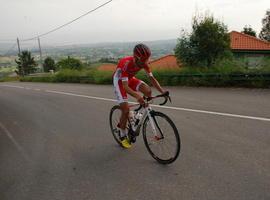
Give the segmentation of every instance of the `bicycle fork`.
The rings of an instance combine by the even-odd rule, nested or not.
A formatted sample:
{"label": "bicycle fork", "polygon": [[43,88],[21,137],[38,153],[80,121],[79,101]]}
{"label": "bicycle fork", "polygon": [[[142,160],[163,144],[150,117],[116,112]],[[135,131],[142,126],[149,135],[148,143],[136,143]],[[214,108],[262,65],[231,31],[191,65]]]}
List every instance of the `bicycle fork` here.
{"label": "bicycle fork", "polygon": [[[154,135],[154,137],[157,141],[158,140],[164,139],[164,136],[156,120],[152,115],[152,112],[155,112],[149,107],[148,107],[146,112],[147,112],[148,117],[150,122],[151,128],[152,126],[152,131]],[[159,132],[160,134],[157,133]],[[158,132],[157,130],[158,128]]]}

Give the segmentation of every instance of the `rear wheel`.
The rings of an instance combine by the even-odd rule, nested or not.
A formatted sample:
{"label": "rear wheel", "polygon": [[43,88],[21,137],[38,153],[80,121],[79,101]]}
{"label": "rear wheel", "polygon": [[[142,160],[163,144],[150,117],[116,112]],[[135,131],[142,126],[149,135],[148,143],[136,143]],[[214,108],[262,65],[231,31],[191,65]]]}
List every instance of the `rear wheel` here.
{"label": "rear wheel", "polygon": [[160,112],[158,112],[152,111],[151,115],[153,120],[153,123],[155,127],[157,134],[156,136],[155,134],[148,116],[147,118],[146,118],[143,125],[143,136],[144,142],[148,150],[152,157],[162,164],[169,164],[175,161],[179,155],[180,151],[181,143],[179,134],[177,129],[172,120],[166,115]]}
{"label": "rear wheel", "polygon": [[122,112],[119,105],[116,105],[111,109],[110,114],[110,126],[112,134],[116,142],[121,146],[122,146],[121,143],[119,136],[120,133],[118,127],[117,129],[117,124],[118,124],[120,119],[121,113]]}

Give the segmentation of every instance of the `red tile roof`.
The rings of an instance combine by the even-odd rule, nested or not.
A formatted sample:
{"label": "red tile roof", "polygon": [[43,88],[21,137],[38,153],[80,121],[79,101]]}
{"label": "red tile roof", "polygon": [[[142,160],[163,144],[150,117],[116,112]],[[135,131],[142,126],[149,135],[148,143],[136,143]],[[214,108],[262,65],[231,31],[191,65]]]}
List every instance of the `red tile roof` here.
{"label": "red tile roof", "polygon": [[116,69],[117,65],[108,63],[109,64],[104,64],[99,67],[98,66],[98,70],[105,71],[114,71]]}
{"label": "red tile roof", "polygon": [[237,31],[233,31],[230,33],[231,43],[231,49],[234,50],[270,50],[270,42],[268,42],[264,41],[252,36],[243,33],[235,32]]}
{"label": "red tile roof", "polygon": [[162,69],[179,69],[179,65],[178,65],[176,57],[173,55],[168,55],[164,56],[160,58],[149,62],[149,65],[152,70],[159,69],[157,70]]}

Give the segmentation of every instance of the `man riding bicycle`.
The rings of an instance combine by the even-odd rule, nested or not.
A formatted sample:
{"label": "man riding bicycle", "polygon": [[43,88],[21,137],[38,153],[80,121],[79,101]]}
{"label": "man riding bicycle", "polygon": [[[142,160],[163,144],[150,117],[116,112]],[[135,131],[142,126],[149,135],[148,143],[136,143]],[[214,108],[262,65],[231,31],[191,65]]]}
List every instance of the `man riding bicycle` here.
{"label": "man riding bicycle", "polygon": [[134,47],[133,56],[123,57],[119,62],[113,76],[113,81],[115,94],[117,98],[118,103],[120,104],[120,108],[122,112],[118,126],[120,130],[120,137],[121,143],[124,148],[130,148],[131,146],[130,142],[128,139],[126,126],[129,115],[129,108],[127,94],[133,96],[142,106],[145,103],[143,98],[139,92],[140,92],[147,97],[151,97],[151,89],[144,81],[140,80],[135,77],[136,73],[142,69],[145,70],[150,80],[152,85],[161,93],[165,93],[165,90],[163,90],[159,83],[155,78],[152,73],[148,65],[148,61],[151,55],[151,51],[145,44],[139,44]]}

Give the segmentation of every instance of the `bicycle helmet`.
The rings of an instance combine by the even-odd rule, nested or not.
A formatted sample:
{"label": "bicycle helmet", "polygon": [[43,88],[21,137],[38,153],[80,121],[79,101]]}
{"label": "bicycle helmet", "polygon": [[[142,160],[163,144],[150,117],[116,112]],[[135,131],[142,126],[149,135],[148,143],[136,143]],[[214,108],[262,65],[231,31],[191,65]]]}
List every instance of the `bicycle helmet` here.
{"label": "bicycle helmet", "polygon": [[143,62],[147,61],[151,55],[151,51],[150,50],[146,45],[142,44],[138,44],[134,47],[133,54],[134,52],[134,57],[139,60]]}

